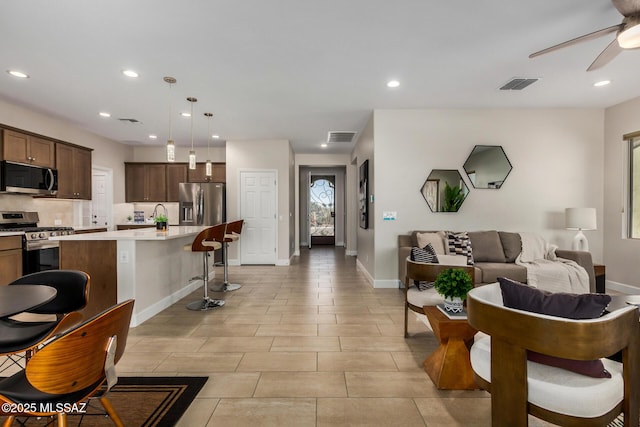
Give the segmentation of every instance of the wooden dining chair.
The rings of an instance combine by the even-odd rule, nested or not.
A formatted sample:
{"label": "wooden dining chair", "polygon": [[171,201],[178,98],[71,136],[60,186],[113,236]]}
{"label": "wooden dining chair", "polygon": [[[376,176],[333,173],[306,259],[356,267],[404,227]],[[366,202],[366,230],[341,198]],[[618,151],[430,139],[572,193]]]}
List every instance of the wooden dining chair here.
{"label": "wooden dining chair", "polygon": [[433,306],[444,302],[443,297],[435,291],[433,287],[421,291],[415,283],[415,281],[434,282],[441,271],[452,268],[461,269],[468,273],[472,279],[472,283],[474,283],[475,273],[473,266],[452,265],[431,263],[424,263],[413,261],[407,257],[406,264],[406,275],[404,284],[405,302],[404,334],[405,338],[408,337],[408,312],[410,310],[424,317],[425,324],[428,324],[423,308],[425,306]]}
{"label": "wooden dining chair", "polygon": [[2,427],[10,427],[17,416],[57,416],[58,427],[67,427],[67,414],[58,410],[75,403],[80,410],[89,398],[94,397],[98,398],[114,424],[120,427],[124,425],[111,404],[106,394],[117,381],[115,366],[122,356],[125,349],[134,301],[128,300],[100,313],[44,345],[31,359],[24,370],[0,381],[0,402],[27,409],[29,412],[2,414],[8,416]]}
{"label": "wooden dining chair", "polygon": [[[37,321],[26,321],[15,318],[8,318],[0,319],[0,356],[6,356],[8,361],[19,364],[23,368],[22,361],[26,362],[43,342],[61,333],[82,321],[82,315],[78,312],[85,307],[89,299],[90,277],[86,272],[72,270],[49,270],[26,275],[9,284],[11,286],[42,284],[55,288],[57,292],[55,298],[49,302],[27,312],[31,314],[44,316],[48,315],[47,320]],[[0,371],[4,371],[6,367]]]}
{"label": "wooden dining chair", "polygon": [[[471,326],[489,335],[476,339],[471,349],[471,362],[477,384],[491,393],[491,408],[492,426],[518,427],[528,425],[528,414],[557,425],[586,427],[605,426],[623,412],[625,427],[638,426],[640,399],[640,326],[637,306],[629,306],[593,319],[569,319],[505,307],[500,286],[496,283],[475,288],[468,293],[467,303],[468,319]],[[602,362],[602,366],[612,378],[597,377],[592,372],[589,376],[575,371],[576,361]],[[536,352],[548,360],[549,356],[559,359],[567,369],[527,360],[531,352]],[[622,363],[604,358],[622,351]]]}

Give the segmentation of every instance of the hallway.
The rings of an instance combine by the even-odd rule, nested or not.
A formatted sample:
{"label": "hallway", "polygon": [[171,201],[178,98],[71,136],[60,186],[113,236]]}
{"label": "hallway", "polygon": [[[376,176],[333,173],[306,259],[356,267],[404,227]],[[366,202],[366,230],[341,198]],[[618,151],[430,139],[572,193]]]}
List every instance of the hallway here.
{"label": "hallway", "polygon": [[[301,247],[301,256],[289,267],[255,266],[230,267],[230,281],[244,285],[238,291],[213,296],[226,299],[226,306],[210,312],[191,312],[184,307],[187,303],[202,296],[198,291],[131,331],[125,355],[118,365],[118,375],[207,375],[209,380],[180,422],[179,426],[337,426],[345,425],[459,426],[490,426],[490,398],[484,391],[438,391],[424,371],[421,362],[437,345],[436,338],[410,313],[410,339],[403,338],[403,293],[401,289],[373,289],[356,266],[355,257],[345,256],[343,248],[315,247],[311,250]],[[216,267],[217,281],[222,275],[222,268]]]}

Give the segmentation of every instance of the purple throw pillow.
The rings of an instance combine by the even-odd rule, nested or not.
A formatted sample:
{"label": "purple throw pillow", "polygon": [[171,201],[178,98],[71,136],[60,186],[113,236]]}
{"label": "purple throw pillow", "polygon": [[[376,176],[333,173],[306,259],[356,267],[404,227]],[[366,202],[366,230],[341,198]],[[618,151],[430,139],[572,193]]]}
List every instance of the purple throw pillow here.
{"label": "purple throw pillow", "polygon": [[[582,294],[552,293],[533,288],[514,280],[502,277],[498,277],[505,306],[511,308],[548,315],[572,319],[588,319],[600,317],[612,299],[609,295],[601,294]],[[527,353],[528,360],[539,363],[560,368],[584,375],[597,378],[611,378],[611,374],[605,369],[601,360],[575,360],[560,358],[529,351]]]}

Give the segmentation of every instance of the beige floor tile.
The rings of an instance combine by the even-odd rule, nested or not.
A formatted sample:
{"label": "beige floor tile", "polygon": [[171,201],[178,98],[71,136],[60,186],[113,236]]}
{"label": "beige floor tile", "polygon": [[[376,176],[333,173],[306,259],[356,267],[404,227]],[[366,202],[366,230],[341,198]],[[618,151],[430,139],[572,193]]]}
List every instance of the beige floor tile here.
{"label": "beige floor tile", "polygon": [[412,427],[425,427],[423,419],[412,399],[406,398],[348,398],[344,399],[330,398],[319,398],[317,402],[317,427],[367,426]]}
{"label": "beige floor tile", "polygon": [[386,352],[318,352],[318,371],[337,371],[342,372],[363,371],[367,372],[384,371],[398,371],[396,364],[390,354]]}
{"label": "beige floor tile", "polygon": [[424,372],[424,368],[422,364],[424,360],[431,352],[391,352],[391,355],[399,371],[405,371]]}
{"label": "beige floor tile", "polygon": [[283,314],[281,320],[281,324],[318,324],[316,325],[325,324],[336,324],[336,314]]}
{"label": "beige floor tile", "polygon": [[318,328],[316,324],[297,324],[293,325],[289,324],[280,324],[276,325],[260,325],[256,333],[256,337],[263,336],[317,336],[317,330]]}
{"label": "beige floor tile", "polygon": [[345,372],[349,397],[435,397],[439,396],[438,391],[426,373],[422,372]]}
{"label": "beige floor tile", "polygon": [[173,337],[175,338],[144,337],[134,344],[127,342],[127,350],[131,352],[150,352],[169,353],[179,349],[182,351],[190,350],[197,351],[202,347],[206,340],[206,338],[185,338]]}
{"label": "beige floor tile", "polygon": [[308,427],[316,427],[316,399],[310,398],[255,398],[253,399],[223,399],[219,402],[207,427],[231,426],[236,427],[281,427],[285,426]]}
{"label": "beige floor tile", "polygon": [[265,324],[279,324],[281,319],[281,314],[268,314],[260,315],[247,314],[243,315],[232,315],[228,316],[224,323],[228,325],[229,324],[256,324],[260,325]]}
{"label": "beige floor tile", "polygon": [[490,398],[416,398],[415,402],[427,425],[450,427],[458,426],[463,427],[487,427],[491,426],[491,402]]}
{"label": "beige floor tile", "polygon": [[344,373],[330,372],[263,372],[257,385],[254,397],[288,397],[292,396],[303,397],[347,397]]}
{"label": "beige floor tile", "polygon": [[337,324],[362,324],[366,325],[373,324],[394,324],[390,316],[386,314],[347,314],[342,313],[336,314]]}
{"label": "beige floor tile", "polygon": [[341,305],[339,306],[319,306],[318,309],[320,314],[336,314],[340,313],[353,314],[370,314],[368,307],[363,305]]}
{"label": "beige floor tile", "polygon": [[286,371],[290,372],[299,371],[316,371],[317,363],[317,354],[314,352],[261,352],[257,353],[245,353],[237,369],[238,372],[275,371]]}
{"label": "beige floor tile", "polygon": [[411,349],[410,345],[401,337],[359,337],[341,336],[340,338],[342,350],[345,351],[410,351]]}
{"label": "beige floor tile", "polygon": [[318,305],[307,304],[309,305],[297,305],[275,306],[271,306],[268,311],[269,314],[318,314]]}
{"label": "beige floor tile", "polygon": [[252,397],[261,374],[258,372],[235,373],[208,373],[209,379],[200,392],[198,397],[215,398],[235,398]]}
{"label": "beige floor tile", "polygon": [[271,351],[288,352],[306,351],[321,352],[340,352],[340,343],[338,337],[319,337],[315,336],[305,337],[285,337],[279,336],[274,338]]}
{"label": "beige floor tile", "polygon": [[204,398],[198,397],[190,404],[185,413],[180,419],[176,425],[176,427],[184,427],[205,426],[210,419],[220,399]]}
{"label": "beige floor tile", "polygon": [[223,353],[244,352],[251,352],[270,351],[274,337],[212,337],[206,339],[206,342],[199,348],[198,352],[202,353],[213,352]]}
{"label": "beige floor tile", "polygon": [[218,325],[202,325],[195,329],[191,334],[192,337],[250,337],[255,335],[259,325],[255,324],[220,324]]}
{"label": "beige floor tile", "polygon": [[172,353],[164,360],[157,367],[154,371],[159,373],[164,372],[228,372],[235,371],[243,355],[242,353]]}
{"label": "beige floor tile", "polygon": [[166,359],[170,356],[170,353],[148,352],[150,353],[133,352],[125,351],[124,355],[117,364],[117,370],[119,374],[126,372],[136,373],[137,372],[152,372]]}
{"label": "beige floor tile", "polygon": [[321,336],[360,337],[380,337],[381,335],[379,328],[375,324],[365,325],[332,325],[320,324],[318,327],[318,335]]}

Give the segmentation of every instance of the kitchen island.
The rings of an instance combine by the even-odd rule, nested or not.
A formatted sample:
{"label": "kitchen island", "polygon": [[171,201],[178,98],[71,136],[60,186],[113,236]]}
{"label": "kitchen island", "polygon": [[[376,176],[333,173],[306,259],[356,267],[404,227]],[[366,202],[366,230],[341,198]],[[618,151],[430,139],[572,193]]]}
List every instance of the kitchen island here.
{"label": "kitchen island", "polygon": [[135,299],[135,305],[130,326],[138,325],[202,286],[202,280],[190,280],[202,272],[202,257],[183,250],[184,244],[191,244],[196,235],[207,227],[199,226],[170,226],[166,232],[158,231],[154,228],[149,228],[70,235],[51,238],[60,242],[60,269],[82,270],[91,276],[89,302],[83,313],[86,319],[111,306],[130,298]]}

